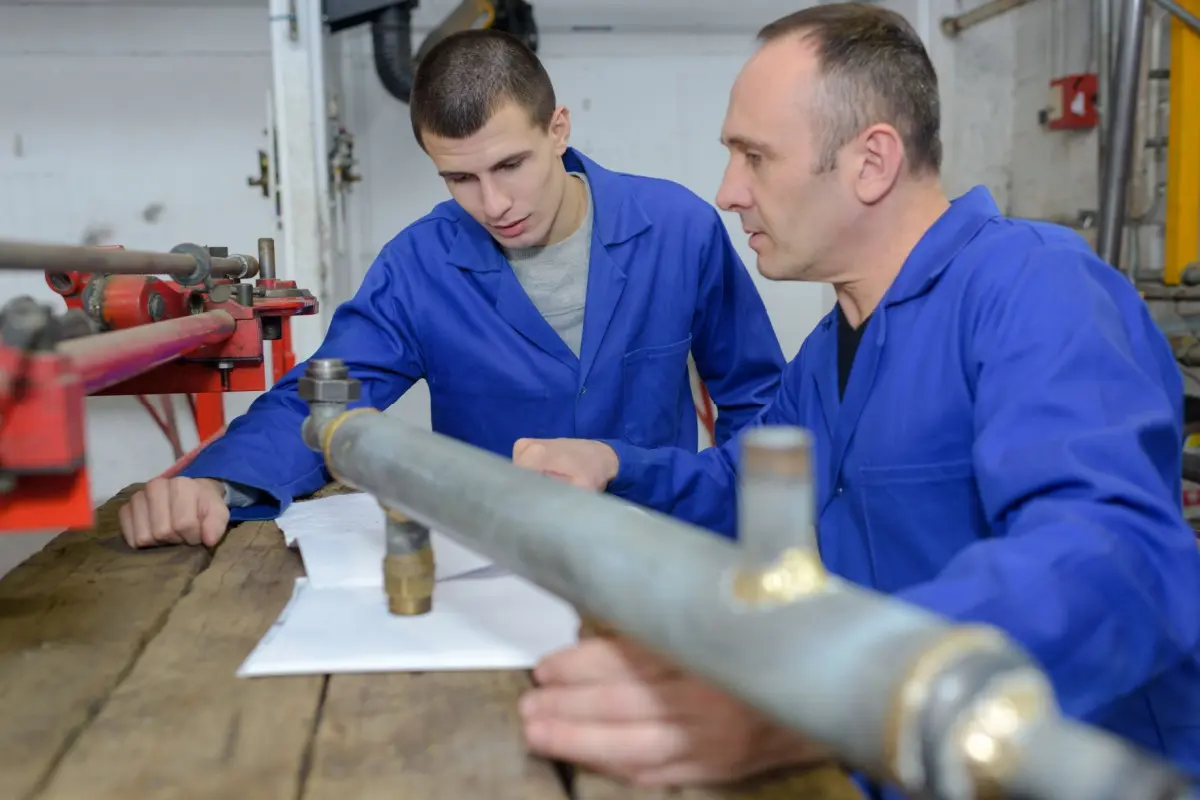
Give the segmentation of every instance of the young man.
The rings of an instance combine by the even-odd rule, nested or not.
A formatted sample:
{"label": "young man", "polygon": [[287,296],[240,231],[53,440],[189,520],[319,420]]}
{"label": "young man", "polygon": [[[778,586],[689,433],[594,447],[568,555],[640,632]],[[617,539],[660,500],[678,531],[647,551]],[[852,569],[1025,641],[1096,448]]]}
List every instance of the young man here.
{"label": "young man", "polygon": [[[680,185],[606,170],[567,146],[571,123],[537,57],[516,39],[498,31],[470,31],[449,37],[429,52],[418,69],[410,105],[414,132],[453,196],[386,244],[354,298],[338,309],[316,357],[341,357],[362,384],[362,404],[386,408],[422,377],[429,383],[434,430],[507,457],[518,437],[612,437],[641,447],[697,448],[697,429],[686,363],[690,352],[719,410],[717,438],[722,442],[754,417],[776,390],[784,358],[750,274],[736,254],[716,210]],[[125,537],[135,547],[177,542],[213,544],[223,535],[232,508],[233,519],[268,518],[329,481],[321,457],[304,446],[299,432],[307,409],[295,390],[305,365],[298,365],[192,461],[179,479],[152,482],[119,513]]]}
{"label": "young man", "polygon": [[[1132,285],[1066,229],[1005,219],[982,187],[950,202],[941,187],[937,76],[918,37],[901,17],[877,7],[848,3],[817,6],[772,23],[733,87],[722,134],[731,156],[717,203],[740,214],[762,273],[772,279],[831,282],[839,301],[786,369],[780,390],[758,423],[803,426],[813,433],[821,557],[833,572],[955,620],[997,625],[1025,647],[1049,673],[1066,713],[1118,734],[1200,777],[1200,553],[1181,512],[1181,379],[1171,350]],[[643,783],[717,781],[815,757],[810,748],[787,740],[737,704],[689,701],[703,692],[649,656],[615,640],[595,640],[546,659],[524,710],[532,746],[552,756],[594,764]],[[626,498],[731,536],[735,534],[737,441],[697,454],[673,448],[645,449],[622,442],[520,441],[514,461]]]}

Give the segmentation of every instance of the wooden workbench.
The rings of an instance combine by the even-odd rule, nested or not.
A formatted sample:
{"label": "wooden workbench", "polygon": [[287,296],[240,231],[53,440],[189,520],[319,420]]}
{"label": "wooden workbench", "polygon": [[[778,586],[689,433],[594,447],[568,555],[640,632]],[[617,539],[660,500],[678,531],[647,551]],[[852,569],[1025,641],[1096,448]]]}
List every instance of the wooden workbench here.
{"label": "wooden workbench", "polygon": [[288,601],[302,564],[273,523],[244,523],[233,528],[215,552],[189,546],[132,552],[122,541],[115,514],[121,503],[139,487],[130,487],[100,509],[96,530],[63,534],[0,581],[0,800],[143,800],[150,798],[289,800],[465,800],[546,800],[620,798],[804,798],[820,800],[859,798],[844,776],[831,767],[734,788],[672,792],[638,791],[592,774],[579,774],[527,755],[520,734],[515,701],[528,684],[525,672],[385,674],[239,679],[233,674]]}

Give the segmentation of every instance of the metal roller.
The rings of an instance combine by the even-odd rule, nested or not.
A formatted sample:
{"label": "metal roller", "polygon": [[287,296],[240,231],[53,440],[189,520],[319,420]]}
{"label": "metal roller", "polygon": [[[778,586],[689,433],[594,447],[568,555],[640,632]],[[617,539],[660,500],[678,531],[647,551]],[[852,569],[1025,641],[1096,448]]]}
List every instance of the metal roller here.
{"label": "metal roller", "polygon": [[[441,531],[719,686],[855,766],[915,797],[962,800],[990,797],[1083,798],[1079,787],[1113,787],[1158,800],[1189,797],[1187,784],[1171,768],[1103,733],[1062,720],[1046,676],[1005,635],[995,629],[958,626],[893,598],[849,584],[824,572],[817,556],[812,530],[811,460],[806,432],[790,427],[746,431],[739,514],[746,548],[674,519],[516,467],[507,460],[445,436],[419,429],[370,409],[345,410],[357,384],[337,360],[313,360],[300,389],[313,411],[303,427],[306,444],[323,453],[329,471],[344,484],[370,493],[385,507],[426,528]],[[1107,753],[1104,759],[1074,758],[1085,753]]]}
{"label": "metal roller", "polygon": [[213,277],[238,278],[254,277],[258,270],[258,260],[249,256],[209,256],[206,249],[193,245],[180,245],[172,252],[152,252],[81,246],[42,244],[0,240],[0,270],[18,270],[60,273],[76,271],[85,273],[168,275],[184,279],[202,272]]}
{"label": "metal roller", "polygon": [[236,320],[223,309],[132,328],[70,339],[58,345],[57,351],[70,359],[83,379],[86,393],[95,393],[169,362],[200,347],[224,341],[236,330]]}

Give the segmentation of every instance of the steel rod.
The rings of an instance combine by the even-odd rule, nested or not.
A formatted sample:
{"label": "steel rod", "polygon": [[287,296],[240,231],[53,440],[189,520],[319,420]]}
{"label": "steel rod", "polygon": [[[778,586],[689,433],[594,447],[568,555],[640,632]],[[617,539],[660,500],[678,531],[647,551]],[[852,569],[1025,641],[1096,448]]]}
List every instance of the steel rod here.
{"label": "steel rod", "polygon": [[[412,427],[366,408],[318,420],[305,441],[319,442],[330,471],[339,481],[372,494],[382,505],[452,537],[666,656],[838,754],[845,761],[921,796],[950,799],[974,797],[977,786],[961,786],[967,748],[956,743],[964,715],[970,717],[977,694],[963,687],[992,686],[998,678],[1021,681],[1027,690],[1048,687],[1042,674],[999,631],[961,628],[911,605],[831,578],[816,591],[809,587],[785,603],[746,603],[735,590],[742,551],[731,541],[607,495],[580,490],[448,437]],[[1025,798],[1057,798],[1080,771],[1107,770],[1105,765],[1065,760],[1050,772],[1018,773],[1029,785]],[[1106,738],[1096,731],[1074,727],[1059,736],[1068,741]],[[1149,759],[1152,774],[1174,776],[1156,760]],[[1024,753],[1016,751],[1012,764],[1019,768]],[[1018,772],[993,776],[1003,783]]]}
{"label": "steel rod", "polygon": [[217,343],[229,338],[235,330],[236,322],[227,311],[217,310],[186,317],[68,340],[58,345],[57,352],[69,358],[82,377],[88,394],[103,390],[175,359],[204,345]]}
{"label": "steel rod", "polygon": [[1112,53],[1113,45],[1112,22],[1113,13],[1112,6],[1113,0],[1093,0],[1093,11],[1095,30],[1093,39],[1096,52],[1098,129],[1097,144],[1097,159],[1098,193],[1102,194],[1106,179],[1108,160],[1108,132],[1111,115],[1112,93]]}
{"label": "steel rod", "polygon": [[1200,17],[1192,13],[1172,0],[1154,0],[1154,2],[1166,11],[1192,30],[1195,34],[1200,35]]}
{"label": "steel rod", "polygon": [[[89,273],[188,276],[196,270],[196,260],[190,255],[178,253],[109,249],[94,247],[9,241],[0,241],[0,270],[13,270],[55,272],[75,271]],[[212,257],[211,262],[213,275],[217,277],[252,277],[257,273],[258,263],[256,259],[248,256],[232,257]]]}
{"label": "steel rod", "polygon": [[989,0],[978,7],[959,15],[944,17],[940,24],[944,35],[953,38],[968,29],[989,20],[1005,14],[1030,3],[1033,0]]}
{"label": "steel rod", "polygon": [[1105,170],[1097,234],[1097,252],[1102,259],[1114,267],[1120,268],[1128,189],[1133,156],[1133,143],[1136,121],[1135,117],[1146,13],[1146,0],[1126,0],[1122,11],[1113,82],[1113,99],[1107,119],[1108,146],[1107,150],[1108,163]]}

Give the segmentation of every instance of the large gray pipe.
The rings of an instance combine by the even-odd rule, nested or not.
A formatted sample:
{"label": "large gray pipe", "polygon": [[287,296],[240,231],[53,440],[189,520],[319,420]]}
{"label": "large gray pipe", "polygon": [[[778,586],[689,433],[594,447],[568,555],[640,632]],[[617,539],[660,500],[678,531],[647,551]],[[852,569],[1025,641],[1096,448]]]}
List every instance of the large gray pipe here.
{"label": "large gray pipe", "polygon": [[1114,267],[1120,267],[1128,190],[1133,154],[1134,138],[1136,127],[1136,109],[1146,13],[1145,0],[1126,0],[1122,9],[1116,58],[1112,83],[1112,102],[1102,97],[1105,110],[1105,125],[1107,136],[1107,164],[1104,170],[1100,212],[1097,233],[1097,254]]}
{"label": "large gray pipe", "polygon": [[[1131,787],[1117,777],[1136,773],[1138,797],[1186,798],[1186,785],[1168,768],[1098,731],[1062,724],[1046,677],[1006,638],[995,629],[958,627],[920,609],[825,575],[812,549],[810,495],[797,502],[788,489],[812,488],[806,433],[794,428],[764,428],[743,438],[742,535],[753,542],[749,552],[713,534],[606,495],[588,492],[513,465],[509,461],[453,439],[413,427],[367,408],[346,412],[335,398],[355,396],[354,384],[338,361],[310,361],[303,392],[313,411],[303,428],[306,443],[323,453],[329,470],[340,482],[371,494],[384,506],[454,538],[729,691],[776,720],[826,746],[848,762],[919,797],[972,800],[993,789],[1021,788],[1021,798],[1108,798],[1110,794],[1080,795],[1078,787]],[[1107,757],[1100,760],[1063,759],[1051,764],[1029,757],[1026,741]]]}

